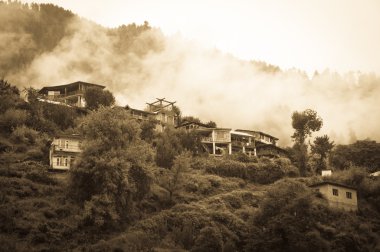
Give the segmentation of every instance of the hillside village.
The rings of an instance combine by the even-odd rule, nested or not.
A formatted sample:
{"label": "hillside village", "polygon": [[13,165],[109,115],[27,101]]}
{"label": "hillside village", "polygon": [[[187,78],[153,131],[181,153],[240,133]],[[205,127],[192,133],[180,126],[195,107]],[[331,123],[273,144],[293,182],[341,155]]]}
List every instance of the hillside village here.
{"label": "hillside village", "polygon": [[[188,55],[188,44],[168,44],[165,35],[145,22],[141,25],[131,24],[113,28],[106,28],[78,16],[70,11],[51,4],[27,4],[16,1],[0,2],[0,27],[4,49],[0,57],[0,118],[0,251],[189,251],[193,252],[282,251],[380,251],[380,143],[375,140],[345,136],[351,140],[344,144],[332,135],[323,135],[319,129],[330,124],[331,117],[320,116],[323,106],[299,107],[300,111],[277,112],[291,119],[290,146],[278,146],[278,140],[266,127],[232,129],[193,115],[183,116],[178,103],[161,97],[147,102],[145,108],[133,108],[116,104],[114,94],[107,89],[117,90],[120,83],[130,90],[142,90],[163,82],[161,72],[173,74],[175,87],[184,87],[181,70],[190,68],[186,75],[198,73],[209,76],[209,67],[204,73],[197,65],[225,62],[213,72],[217,78],[200,78],[200,84],[224,81],[224,71],[232,74],[231,82],[242,88],[248,81],[257,80],[244,97],[263,96],[265,106],[256,106],[256,101],[249,100],[254,108],[267,113],[266,108],[280,104],[268,99],[273,89],[293,100],[293,87],[302,86],[295,95],[311,92],[323,100],[338,120],[333,125],[343,136],[352,128],[337,112],[351,114],[350,120],[366,117],[365,123],[355,125],[362,131],[368,130],[365,124],[376,126],[377,107],[380,78],[372,74],[357,73],[355,80],[343,78],[332,72],[316,73],[312,79],[297,70],[285,70],[265,62],[240,60],[214,51],[195,53],[196,59]],[[88,79],[65,84],[59,80],[76,80],[78,75]],[[155,65],[144,65],[145,60],[158,59]],[[358,109],[352,113],[348,100]],[[232,90],[223,86],[223,94]],[[367,133],[376,139],[374,130]],[[234,66],[242,70],[233,71]]]}
{"label": "hillside village", "polygon": [[[292,149],[283,149],[276,145],[277,138],[260,131],[216,127],[215,123],[204,123],[193,117],[179,118],[176,103],[161,99],[148,103],[145,110],[113,105],[112,99],[100,98],[109,94],[102,85],[80,82],[28,90],[28,102],[23,101],[17,89],[2,80],[3,113],[0,117],[1,134],[0,177],[2,189],[0,214],[3,249],[14,250],[75,249],[102,251],[115,249],[123,251],[157,251],[177,249],[196,251],[239,251],[270,250],[274,247],[283,248],[285,239],[274,245],[270,245],[277,234],[270,231],[285,227],[283,221],[314,222],[317,227],[302,225],[295,234],[289,235],[288,239],[301,239],[306,231],[321,243],[315,247],[336,249],[346,246],[355,246],[356,250],[371,250],[378,245],[378,204],[380,183],[378,177],[370,177],[368,171],[355,166],[341,170],[328,166],[321,170],[310,170],[307,176],[300,176],[297,159],[293,159]],[[286,246],[302,250],[310,244],[307,240]],[[308,167],[320,167],[319,158],[309,157],[316,164],[309,163]],[[99,98],[88,101],[84,98],[90,94]],[[342,230],[350,230],[355,234],[347,236]],[[341,243],[342,236],[353,241]],[[354,228],[366,224],[366,230]],[[281,222],[272,222],[281,217]],[[211,241],[208,236],[216,236]]]}
{"label": "hillside village", "polygon": [[[155,130],[162,133],[166,127],[174,127],[188,131],[195,130],[200,133],[202,146],[209,154],[215,156],[230,155],[236,153],[243,153],[249,156],[262,157],[287,157],[287,152],[276,145],[277,138],[260,131],[246,130],[239,129],[235,130],[224,128],[215,128],[199,122],[188,120],[184,120],[180,121],[174,109],[175,102],[168,101],[163,98],[151,103],[147,103],[147,110],[141,110],[135,109],[128,106],[124,107],[131,115],[134,119],[147,121],[151,119],[156,120]],[[73,83],[56,86],[47,86],[38,91],[39,95],[38,100],[66,106],[72,106],[81,108],[85,108],[84,90],[89,87],[104,89],[103,85],[78,81]],[[50,153],[50,164],[52,169],[69,169],[72,161],[80,150],[82,140],[80,136],[74,134],[72,135],[62,135],[54,137]]]}

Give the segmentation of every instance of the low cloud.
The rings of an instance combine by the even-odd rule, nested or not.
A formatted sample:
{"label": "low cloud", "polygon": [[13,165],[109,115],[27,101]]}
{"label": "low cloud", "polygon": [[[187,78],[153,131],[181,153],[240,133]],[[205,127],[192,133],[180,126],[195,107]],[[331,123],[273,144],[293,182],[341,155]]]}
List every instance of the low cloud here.
{"label": "low cloud", "polygon": [[359,139],[368,138],[380,140],[379,122],[380,112],[378,108],[380,93],[380,80],[376,75],[353,72],[342,75],[325,71],[310,78],[304,73],[296,69],[286,70],[277,70],[270,66],[264,67],[265,63],[244,61],[214,49],[205,48],[193,41],[187,40],[180,36],[165,37],[157,28],[144,32],[131,44],[129,49],[121,53],[116,48],[118,38],[105,29],[85,20],[76,20],[69,28],[67,34],[54,49],[35,58],[29,67],[7,77],[11,82],[23,86],[33,86],[38,88],[48,85],[58,85],[80,80],[107,85],[117,98],[119,105],[128,105],[142,109],[146,103],[161,97],[177,102],[184,115],[193,115],[204,121],[214,120],[221,127],[261,130],[280,138],[280,145],[290,145],[292,132],[291,123],[291,114],[295,111],[301,111],[310,108],[316,110],[325,122],[322,130],[314,135],[327,134],[337,143],[346,143]]}

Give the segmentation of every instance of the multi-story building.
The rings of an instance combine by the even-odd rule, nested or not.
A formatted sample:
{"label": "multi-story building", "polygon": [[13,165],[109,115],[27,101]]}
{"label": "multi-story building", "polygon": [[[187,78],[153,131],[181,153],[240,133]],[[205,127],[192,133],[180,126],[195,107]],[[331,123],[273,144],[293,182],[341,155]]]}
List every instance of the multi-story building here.
{"label": "multi-story building", "polygon": [[243,132],[248,134],[252,136],[253,145],[255,149],[256,156],[261,157],[261,156],[272,157],[287,157],[287,151],[277,146],[277,142],[279,139],[266,133],[259,131],[247,130],[237,129],[236,132]]}
{"label": "multi-story building", "polygon": [[310,186],[321,193],[325,197],[328,202],[330,206],[343,209],[349,211],[358,211],[357,191],[355,188],[345,185],[333,182],[322,182],[320,183],[314,184]]}
{"label": "multi-story building", "polygon": [[83,98],[86,88],[93,87],[103,89],[105,88],[105,86],[79,81],[72,83],[63,85],[55,86],[50,86],[44,87],[38,92],[40,96],[39,99],[43,101],[51,102],[61,104],[78,107],[85,107],[86,103],[84,97]]}
{"label": "multi-story building", "polygon": [[230,134],[231,134],[232,150],[233,153],[241,152],[246,154],[250,156],[252,155],[255,156],[257,155],[256,150],[255,143],[253,135],[249,134],[245,132],[237,131],[231,131]]}
{"label": "multi-story building", "polygon": [[54,138],[50,148],[49,154],[50,164],[50,168],[54,170],[68,170],[72,166],[75,159],[82,150],[81,147],[82,142],[82,138],[78,135],[59,135]]}
{"label": "multi-story building", "polygon": [[205,149],[211,154],[215,156],[222,156],[228,154],[232,154],[231,132],[231,129],[225,128],[198,128],[197,131],[201,136],[201,141]]}

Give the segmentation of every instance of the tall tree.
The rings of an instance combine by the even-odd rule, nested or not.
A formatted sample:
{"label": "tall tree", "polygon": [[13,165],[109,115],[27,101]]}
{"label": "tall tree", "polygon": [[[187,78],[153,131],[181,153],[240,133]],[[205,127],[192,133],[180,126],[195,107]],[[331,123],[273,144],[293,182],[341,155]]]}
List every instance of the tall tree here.
{"label": "tall tree", "polygon": [[150,179],[138,179],[141,175],[145,176],[149,174],[147,168],[153,160],[153,155],[149,145],[144,141],[140,139],[140,128],[137,122],[131,118],[128,112],[121,108],[102,108],[91,113],[82,120],[79,126],[79,130],[85,139],[83,146],[83,151],[71,170],[70,183],[70,188],[74,199],[80,202],[85,202],[85,213],[84,219],[87,223],[99,226],[103,226],[114,225],[118,223],[123,223],[127,220],[133,204],[132,199],[137,198],[141,200],[141,195],[145,195],[147,191],[147,185],[144,186],[136,184],[140,182],[145,183],[150,181]]}
{"label": "tall tree", "polygon": [[321,117],[317,115],[317,112],[313,110],[309,109],[306,110],[302,112],[295,111],[292,115],[292,126],[295,130],[294,135],[293,133],[292,137],[297,143],[303,144],[308,136],[311,136],[312,132],[319,131],[323,125],[323,121]]}
{"label": "tall tree", "polygon": [[334,146],[334,142],[330,140],[328,136],[324,135],[325,136],[316,137],[312,145],[311,146],[311,153],[316,154],[318,154],[320,158],[319,159],[317,165],[317,173],[319,174],[321,170],[326,169],[327,165],[326,162],[328,153],[329,154],[330,153]]}
{"label": "tall tree", "polygon": [[307,147],[308,147],[305,143],[306,138],[312,134],[312,132],[319,131],[323,124],[323,121],[320,116],[318,116],[316,111],[309,109],[301,112],[295,111],[292,115],[292,126],[295,131],[292,137],[296,144],[293,147],[296,153],[297,164],[300,170],[300,175],[305,176],[307,172]]}

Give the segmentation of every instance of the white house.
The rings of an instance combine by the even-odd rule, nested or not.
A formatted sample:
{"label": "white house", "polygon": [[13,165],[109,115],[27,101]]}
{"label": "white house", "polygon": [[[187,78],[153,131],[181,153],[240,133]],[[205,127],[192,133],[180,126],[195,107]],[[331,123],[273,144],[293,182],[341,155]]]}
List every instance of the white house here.
{"label": "white house", "polygon": [[59,135],[54,138],[50,148],[49,156],[50,162],[50,168],[56,170],[69,170],[72,165],[76,157],[82,151],[81,148],[82,138],[78,135],[72,134],[74,135]]}

